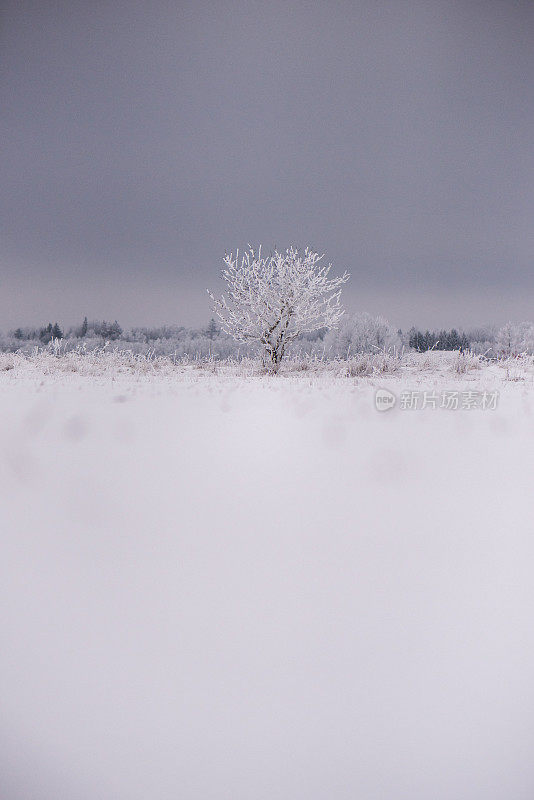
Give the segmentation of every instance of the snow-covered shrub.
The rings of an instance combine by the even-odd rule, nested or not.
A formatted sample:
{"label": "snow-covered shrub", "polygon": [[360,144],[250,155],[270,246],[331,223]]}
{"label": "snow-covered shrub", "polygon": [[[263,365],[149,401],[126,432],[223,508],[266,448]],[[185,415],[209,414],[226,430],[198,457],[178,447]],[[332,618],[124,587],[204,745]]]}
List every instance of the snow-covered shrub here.
{"label": "snow-covered shrub", "polygon": [[325,336],[324,349],[329,356],[340,358],[350,358],[353,354],[364,353],[375,353],[379,351],[400,350],[402,346],[399,334],[384,317],[379,316],[375,317],[365,312],[348,317],[344,317],[337,329],[331,331]]}
{"label": "snow-covered shrub", "polygon": [[363,353],[358,356],[348,359],[346,363],[346,372],[348,377],[365,377],[373,374],[373,366],[372,357]]}
{"label": "snow-covered shrub", "polygon": [[346,360],[346,374],[350,377],[363,377],[373,375],[393,374],[398,372],[401,368],[402,364],[402,356],[397,350],[385,350],[375,353],[360,353]]}
{"label": "snow-covered shrub", "polygon": [[390,374],[399,372],[403,363],[403,358],[402,351],[400,351],[395,347],[385,348],[373,356],[375,373],[382,374]]}
{"label": "snow-covered shrub", "polygon": [[461,352],[456,353],[452,366],[453,371],[459,374],[464,374],[472,370],[481,369],[485,357],[470,350],[466,350]]}

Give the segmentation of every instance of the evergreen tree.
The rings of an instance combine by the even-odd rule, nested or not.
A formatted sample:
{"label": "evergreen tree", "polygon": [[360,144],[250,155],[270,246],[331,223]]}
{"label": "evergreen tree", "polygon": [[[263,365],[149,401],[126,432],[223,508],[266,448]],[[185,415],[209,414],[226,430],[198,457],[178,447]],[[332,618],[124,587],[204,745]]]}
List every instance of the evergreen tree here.
{"label": "evergreen tree", "polygon": [[54,325],[52,328],[51,332],[52,338],[56,338],[59,339],[63,338],[63,333],[58,323],[56,321]]}
{"label": "evergreen tree", "polygon": [[110,340],[115,340],[120,338],[123,332],[121,326],[116,319],[112,324],[108,326],[107,331],[107,338],[112,339]]}
{"label": "evergreen tree", "polygon": [[417,328],[413,327],[409,330],[408,335],[408,344],[410,348],[417,349],[417,339],[418,333]]}
{"label": "evergreen tree", "polygon": [[452,329],[448,337],[447,348],[449,350],[454,350],[459,349],[460,338],[458,333],[456,329]]}
{"label": "evergreen tree", "polygon": [[219,333],[219,329],[216,323],[214,318],[211,318],[205,331],[207,337],[211,340],[217,337]]}
{"label": "evergreen tree", "polygon": [[44,344],[48,344],[51,340],[53,335],[53,327],[50,322],[46,327],[40,330],[39,338]]}

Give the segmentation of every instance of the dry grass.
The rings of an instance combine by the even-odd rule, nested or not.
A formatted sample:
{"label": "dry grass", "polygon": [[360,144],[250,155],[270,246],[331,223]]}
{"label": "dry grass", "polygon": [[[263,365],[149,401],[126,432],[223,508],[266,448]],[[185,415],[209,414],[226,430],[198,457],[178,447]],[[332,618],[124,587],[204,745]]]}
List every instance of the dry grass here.
{"label": "dry grass", "polygon": [[193,381],[215,376],[221,379],[247,379],[282,380],[291,378],[315,381],[351,379],[357,381],[371,381],[382,376],[394,378],[454,375],[464,377],[473,372],[490,370],[495,376],[507,381],[534,380],[534,356],[524,356],[495,360],[467,351],[462,353],[456,352],[430,351],[426,353],[387,351],[358,355],[346,360],[312,356],[287,358],[275,374],[257,358],[224,359],[157,356],[152,352],[141,354],[132,351],[106,346],[96,349],[87,349],[82,345],[70,350],[63,349],[60,343],[30,352],[0,353],[0,376],[4,373],[6,381],[22,376],[36,380],[43,376],[68,375],[115,380],[122,376],[129,376],[137,380],[150,380],[155,377],[166,379],[179,379]]}

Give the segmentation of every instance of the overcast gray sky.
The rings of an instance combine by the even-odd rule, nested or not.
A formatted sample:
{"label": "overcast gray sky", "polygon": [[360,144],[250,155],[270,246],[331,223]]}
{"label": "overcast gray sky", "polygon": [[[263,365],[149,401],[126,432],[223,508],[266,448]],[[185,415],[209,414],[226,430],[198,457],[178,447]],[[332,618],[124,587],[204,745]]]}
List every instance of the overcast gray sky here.
{"label": "overcast gray sky", "polygon": [[203,323],[211,316],[205,287],[219,288],[223,253],[249,242],[280,246],[309,244],[324,252],[338,272],[348,268],[353,277],[344,294],[346,308],[386,314],[395,325],[446,325],[534,318],[534,2],[510,0],[374,0],[169,2],[2,0],[2,261],[0,281],[0,328],[58,319],[68,325],[82,318],[117,318],[124,324]]}

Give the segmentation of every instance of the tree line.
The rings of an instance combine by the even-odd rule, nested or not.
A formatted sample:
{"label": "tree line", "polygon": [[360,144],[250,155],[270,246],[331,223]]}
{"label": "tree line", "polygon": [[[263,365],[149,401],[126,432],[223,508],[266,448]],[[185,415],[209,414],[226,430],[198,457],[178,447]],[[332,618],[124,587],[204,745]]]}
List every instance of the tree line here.
{"label": "tree line", "polygon": [[419,352],[425,352],[429,350],[439,350],[448,351],[459,350],[460,352],[469,349],[470,343],[469,339],[465,333],[459,333],[457,329],[434,331],[425,330],[425,332],[412,328],[409,332],[409,347]]}
{"label": "tree line", "polygon": [[[324,327],[312,332],[302,334],[296,341],[296,346],[301,353],[313,353],[338,358],[346,358],[360,352],[374,352],[378,350],[411,349],[421,353],[430,350],[462,351],[469,349],[481,354],[515,354],[534,351],[534,327],[528,323],[514,324],[508,323],[500,329],[490,326],[462,331],[457,329],[423,330],[413,327],[407,333],[391,325],[385,318],[364,313],[344,315],[337,327],[329,331]],[[7,340],[0,336],[0,349],[17,349],[17,343],[48,345],[52,340],[64,340],[73,345],[80,340],[91,342],[122,342],[137,349],[142,346],[164,352],[182,351],[192,355],[196,352],[224,357],[239,352],[244,353],[250,350],[232,339],[212,317],[205,326],[195,329],[177,325],[139,326],[124,330],[118,321],[89,321],[86,316],[80,325],[64,329],[57,321],[40,327],[19,327],[9,332]]]}
{"label": "tree line", "polygon": [[103,321],[96,321],[89,323],[86,316],[81,325],[70,329],[66,334],[57,321],[53,324],[50,322],[42,328],[23,328],[19,327],[13,331],[11,335],[16,339],[20,341],[27,340],[27,341],[38,340],[44,344],[48,344],[53,339],[74,338],[99,337],[110,341],[120,339],[123,334],[123,329],[117,321],[110,323]]}

